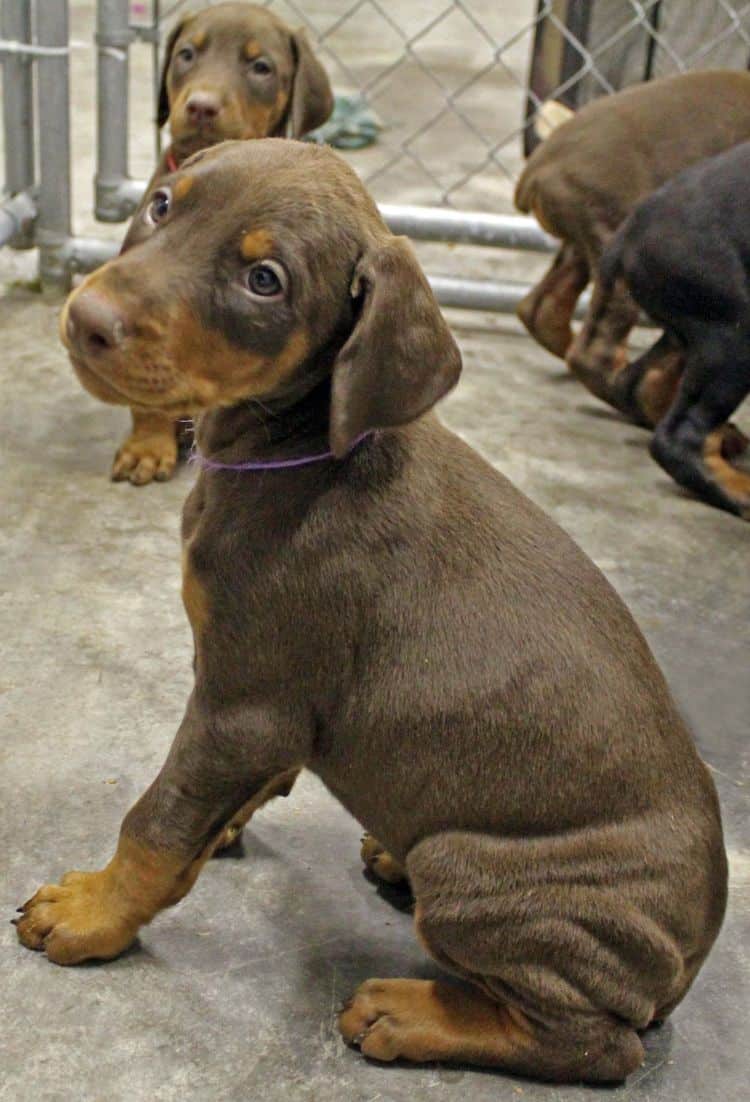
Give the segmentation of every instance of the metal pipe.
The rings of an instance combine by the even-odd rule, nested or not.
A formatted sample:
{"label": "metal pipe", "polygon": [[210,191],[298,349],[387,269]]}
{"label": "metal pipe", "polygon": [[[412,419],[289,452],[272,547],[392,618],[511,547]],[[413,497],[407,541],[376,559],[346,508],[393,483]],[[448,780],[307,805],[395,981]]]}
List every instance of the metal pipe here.
{"label": "metal pipe", "polygon": [[[405,235],[414,240],[466,244],[545,253],[555,252],[560,243],[541,229],[535,219],[523,216],[497,215],[481,212],[466,212],[447,209],[394,204],[379,204],[379,211],[393,233]],[[146,181],[122,178],[110,180],[108,194],[109,210],[119,211],[119,216],[101,220],[122,221],[129,217],[145,191]],[[129,208],[126,214],[122,212],[125,205]]]}
{"label": "metal pipe", "polygon": [[[3,121],[5,141],[5,172],[4,191],[12,196],[33,187],[35,167],[34,161],[33,96],[32,65],[31,56],[21,52],[15,53],[5,52],[3,58]],[[0,7],[0,36],[9,42],[25,45],[31,43],[31,0],[4,0]],[[19,233],[13,243],[17,247],[28,247],[32,244],[28,234]]]}
{"label": "metal pipe", "polygon": [[[514,313],[518,305],[530,289],[529,285],[513,281],[493,282],[437,276],[427,276],[438,301],[442,306],[465,309],[491,311],[505,314]],[[579,301],[576,312],[576,317],[583,317],[588,306],[589,296],[584,294]]]}
{"label": "metal pipe", "polygon": [[129,80],[128,49],[134,35],[129,25],[129,0],[98,0],[96,40],[97,46],[97,164],[95,179],[95,215],[100,221],[117,222],[126,220],[136,207],[130,204],[130,197],[122,191],[122,183],[128,179],[128,104]]}
{"label": "metal pipe", "polygon": [[40,276],[43,282],[54,284],[67,284],[68,274],[58,257],[71,233],[71,164],[69,107],[68,0],[45,0],[37,6],[37,40],[41,46],[58,48],[60,52],[37,58],[37,102],[40,178],[38,197],[38,216],[35,239],[40,248]]}
{"label": "metal pipe", "polygon": [[507,248],[517,250],[543,252],[554,252],[559,246],[559,242],[542,230],[535,219],[529,217],[460,211],[451,209],[422,207],[411,205],[380,204],[379,210],[392,232],[405,235],[415,240],[436,241]]}
{"label": "metal pipe", "polygon": [[31,240],[31,232],[37,213],[36,203],[29,192],[20,192],[14,196],[3,201],[0,205],[0,247],[11,243],[16,248],[18,240]]}

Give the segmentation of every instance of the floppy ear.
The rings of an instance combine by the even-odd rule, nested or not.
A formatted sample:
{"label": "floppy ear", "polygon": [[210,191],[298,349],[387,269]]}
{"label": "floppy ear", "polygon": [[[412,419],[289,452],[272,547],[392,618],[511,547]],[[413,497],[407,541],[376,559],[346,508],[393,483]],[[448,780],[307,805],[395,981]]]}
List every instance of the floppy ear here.
{"label": "floppy ear", "polygon": [[186,16],[174,27],[167,38],[162,66],[157,103],[157,124],[160,129],[168,121],[170,108],[167,87],[167,73],[175,44],[182,31],[193,16]]}
{"label": "floppy ear", "polygon": [[358,261],[351,288],[352,295],[360,299],[359,315],[353,331],[338,356],[333,368],[330,425],[330,446],[337,458],[345,454],[361,434],[374,429],[393,427],[414,420],[429,409],[457,382],[461,369],[461,355],[406,237],[389,237],[370,248]]}
{"label": "floppy ear", "polygon": [[334,103],[332,91],[327,73],[312,51],[304,30],[300,29],[291,34],[291,44],[295,59],[295,72],[293,80],[288,116],[290,120],[291,137],[297,139],[320,126],[328,119],[332,112]]}

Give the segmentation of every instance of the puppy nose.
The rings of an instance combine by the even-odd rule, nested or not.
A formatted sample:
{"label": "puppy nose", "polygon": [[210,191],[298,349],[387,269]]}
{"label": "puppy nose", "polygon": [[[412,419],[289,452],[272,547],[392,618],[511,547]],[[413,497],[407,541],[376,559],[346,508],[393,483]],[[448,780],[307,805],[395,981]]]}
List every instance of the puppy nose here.
{"label": "puppy nose", "polygon": [[117,347],[125,338],[127,331],[126,319],[118,309],[105,298],[93,292],[83,292],[75,296],[69,305],[66,328],[68,337],[82,351],[90,355],[97,355]]}
{"label": "puppy nose", "polygon": [[211,121],[219,114],[220,104],[217,97],[209,93],[200,92],[191,94],[186,104],[186,111],[188,116],[193,123],[200,124]]}

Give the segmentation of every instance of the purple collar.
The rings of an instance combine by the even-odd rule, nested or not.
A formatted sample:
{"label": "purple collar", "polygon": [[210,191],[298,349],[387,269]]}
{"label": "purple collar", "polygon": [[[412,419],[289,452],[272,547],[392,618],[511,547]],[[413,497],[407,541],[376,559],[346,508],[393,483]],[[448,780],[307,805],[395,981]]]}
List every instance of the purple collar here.
{"label": "purple collar", "polygon": [[[324,452],[292,459],[261,461],[251,461],[235,464],[222,463],[211,459],[203,455],[194,444],[188,462],[197,463],[201,468],[210,470],[251,471],[273,470],[299,467],[334,458],[334,454],[330,449]],[[371,432],[365,432],[354,440],[349,450],[349,454],[371,435]]]}

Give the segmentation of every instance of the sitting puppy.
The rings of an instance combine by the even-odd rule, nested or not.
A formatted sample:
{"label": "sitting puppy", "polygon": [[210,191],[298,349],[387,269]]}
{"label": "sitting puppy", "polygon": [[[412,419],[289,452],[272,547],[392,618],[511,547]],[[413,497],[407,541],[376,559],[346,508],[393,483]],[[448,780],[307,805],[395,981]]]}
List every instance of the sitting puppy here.
{"label": "sitting puppy", "polygon": [[[572,371],[592,393],[646,426],[653,426],[664,416],[676,393],[680,378],[671,349],[660,346],[651,358],[647,386],[636,390],[624,404],[616,383],[617,373],[626,361],[626,340],[638,317],[638,308],[622,283],[604,301],[597,273],[601,255],[615,232],[639,201],[689,165],[750,139],[750,72],[705,71],[683,74],[635,86],[592,103],[554,130],[530,157],[518,183],[514,202],[521,211],[533,213],[545,230],[563,242],[549,271],[518,307],[518,315],[537,341],[552,353],[566,358]],[[591,305],[580,337],[574,344],[571,321],[578,298],[591,278],[594,282]],[[597,321],[595,337],[590,332]]]}
{"label": "sitting puppy", "polygon": [[[685,170],[639,205],[616,236],[601,265],[600,286],[601,310],[590,326],[588,340],[598,341],[613,299],[627,294],[665,330],[661,339],[639,359],[617,373],[615,383],[622,406],[637,404],[637,395],[649,393],[653,364],[670,356],[674,371],[681,379],[677,397],[656,428],[651,447],[652,455],[677,481],[710,503],[750,520],[750,474],[734,469],[726,456],[728,437],[717,431],[750,392],[750,233],[745,210],[736,198],[744,193],[750,174],[750,142]],[[734,453],[744,450],[740,439]]]}
{"label": "sitting puppy", "polygon": [[[274,136],[299,138],[324,123],[333,111],[333,96],[326,72],[313,54],[303,30],[293,31],[279,18],[266,8],[246,3],[223,3],[182,19],[173,29],[167,41],[158,101],[157,121],[160,127],[169,122],[171,138],[147,189],[147,196],[158,178],[176,169],[191,153],[228,139],[254,139]],[[133,429],[115,456],[111,477],[116,481],[128,480],[136,486],[171,477],[177,462],[178,427],[171,416],[132,408]]]}
{"label": "sitting puppy", "polygon": [[117,956],[134,940],[139,927],[187,894],[228,824],[289,784],[300,767],[310,768],[377,840],[367,848],[374,867],[404,868],[416,899],[416,932],[427,950],[465,985],[409,979],[372,980],[362,985],[339,1018],[342,1035],[372,1058],[474,1062],[554,1080],[619,1081],[644,1059],[639,1032],[667,1015],[686,993],[718,933],[725,907],[726,865],[716,792],[642,635],[605,578],[556,525],[427,411],[458,381],[460,355],[407,241],[392,236],[354,172],[330,150],[292,142],[230,143],[192,158],[153,192],[124,254],[89,277],[69,300],[61,330],[76,370],[148,410],[201,414],[197,429],[200,474],[183,510],[183,596],[195,640],[195,687],[161,774],[124,819],[116,855],[99,873],[74,872],[36,892],[17,921],[20,940],[61,965]]}

